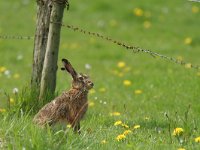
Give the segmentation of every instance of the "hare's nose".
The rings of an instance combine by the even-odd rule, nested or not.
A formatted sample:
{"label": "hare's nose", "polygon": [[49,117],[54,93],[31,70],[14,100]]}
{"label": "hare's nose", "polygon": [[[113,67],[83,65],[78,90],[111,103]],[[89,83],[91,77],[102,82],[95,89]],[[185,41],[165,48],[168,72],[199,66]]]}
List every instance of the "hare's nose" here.
{"label": "hare's nose", "polygon": [[94,84],[92,83],[90,83],[90,86],[94,86]]}

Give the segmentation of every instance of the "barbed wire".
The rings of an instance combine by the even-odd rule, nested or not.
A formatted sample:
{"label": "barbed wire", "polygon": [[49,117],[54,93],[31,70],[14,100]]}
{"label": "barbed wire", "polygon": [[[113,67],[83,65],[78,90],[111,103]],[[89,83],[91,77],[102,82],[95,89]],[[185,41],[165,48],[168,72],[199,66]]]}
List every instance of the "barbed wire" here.
{"label": "barbed wire", "polygon": [[160,54],[161,53],[154,52],[150,50],[141,48],[137,46],[132,46],[128,45],[123,42],[118,41],[111,38],[95,32],[91,32],[78,27],[76,27],[72,25],[64,24],[60,22],[52,22],[50,23],[60,24],[62,26],[72,30],[76,32],[78,32],[92,36],[103,39],[109,42],[111,42],[119,46],[126,48],[127,50],[131,50],[135,53],[139,53],[140,52],[149,54],[154,57],[158,57],[175,63],[178,64],[182,65],[183,66],[187,65],[187,67],[195,69],[200,70],[200,66],[198,65],[194,65],[178,59],[175,59],[175,58]]}
{"label": "barbed wire", "polygon": [[191,2],[200,2],[200,0],[188,0]]}
{"label": "barbed wire", "polygon": [[35,38],[31,36],[27,36],[15,35],[0,35],[0,39],[7,39],[16,40],[14,39],[21,40],[31,40]]}
{"label": "barbed wire", "polygon": [[[180,65],[185,66],[187,65],[188,68],[192,68],[195,69],[200,70],[200,66],[198,65],[194,65],[190,63],[188,63],[179,59],[178,59],[168,56],[155,52],[154,52],[150,50],[141,48],[137,46],[132,46],[128,45],[123,42],[115,40],[107,36],[105,36],[99,33],[93,32],[88,31],[78,27],[76,27],[72,25],[64,24],[60,22],[50,22],[52,23],[59,24],[63,27],[65,27],[72,30],[76,32],[79,32],[88,35],[103,39],[114,44],[122,47],[127,49],[128,50],[132,50],[133,53],[138,53],[143,52],[141,53],[146,53],[154,57],[155,58],[159,58],[167,60]],[[35,38],[33,36],[29,36],[13,35],[0,35],[0,39],[4,39],[19,40],[31,40]],[[46,38],[48,37],[43,37]]]}

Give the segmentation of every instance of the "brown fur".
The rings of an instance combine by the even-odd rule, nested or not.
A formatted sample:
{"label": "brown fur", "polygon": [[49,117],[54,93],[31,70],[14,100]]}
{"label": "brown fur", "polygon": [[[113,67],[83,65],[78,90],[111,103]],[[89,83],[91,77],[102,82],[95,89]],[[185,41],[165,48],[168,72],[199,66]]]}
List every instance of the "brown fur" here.
{"label": "brown fur", "polygon": [[77,74],[69,62],[65,60],[63,60],[65,68],[72,76],[73,78],[72,86],[70,90],[62,93],[62,94],[49,103],[46,104],[35,116],[33,120],[33,122],[41,126],[43,126],[47,124],[51,126],[59,122],[63,122],[71,124],[71,125],[74,129],[74,131],[76,131],[80,132],[80,120],[82,119],[86,112],[88,107],[87,98],[88,91],[93,87],[93,83],[92,82],[87,75],[79,74]]}

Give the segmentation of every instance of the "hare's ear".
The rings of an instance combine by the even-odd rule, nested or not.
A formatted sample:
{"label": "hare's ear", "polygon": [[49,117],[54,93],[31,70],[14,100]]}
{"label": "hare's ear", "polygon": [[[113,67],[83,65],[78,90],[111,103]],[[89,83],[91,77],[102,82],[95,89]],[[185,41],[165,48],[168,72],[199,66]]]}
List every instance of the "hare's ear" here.
{"label": "hare's ear", "polygon": [[77,77],[77,73],[74,69],[70,63],[67,59],[62,59],[62,61],[64,66],[65,67],[60,69],[62,70],[66,70],[71,74],[73,79],[76,79]]}

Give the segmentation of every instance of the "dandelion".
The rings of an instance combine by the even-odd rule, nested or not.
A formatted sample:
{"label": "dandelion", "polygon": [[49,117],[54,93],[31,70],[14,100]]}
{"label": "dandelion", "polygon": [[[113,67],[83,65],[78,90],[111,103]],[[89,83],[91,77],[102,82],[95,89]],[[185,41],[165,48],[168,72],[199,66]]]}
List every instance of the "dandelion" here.
{"label": "dandelion", "polygon": [[94,94],[96,92],[95,89],[91,89],[89,92],[89,94]]}
{"label": "dandelion", "polygon": [[143,25],[145,29],[149,29],[151,26],[151,22],[147,21],[146,20],[143,24]]}
{"label": "dandelion", "polygon": [[124,68],[126,65],[126,63],[122,61],[120,61],[120,63],[119,61],[117,65],[118,67],[119,68]]}
{"label": "dandelion", "polygon": [[199,7],[195,6],[192,6],[192,13],[198,13],[199,11]]}
{"label": "dandelion", "polygon": [[129,80],[124,80],[123,83],[125,86],[130,86],[131,85],[131,81]]}
{"label": "dandelion", "polygon": [[140,125],[134,125],[133,129],[134,128],[135,129],[139,129],[140,127]]}
{"label": "dandelion", "polygon": [[90,101],[88,104],[89,107],[92,107],[96,104],[94,102]]}
{"label": "dandelion", "polygon": [[106,89],[105,88],[101,88],[100,87],[99,92],[106,92]]}
{"label": "dandelion", "polygon": [[16,103],[15,102],[13,98],[10,98],[10,103],[12,104]]}
{"label": "dandelion", "polygon": [[134,15],[139,17],[143,16],[144,12],[141,8],[135,8],[133,11]]}
{"label": "dandelion", "polygon": [[13,94],[17,94],[19,92],[18,88],[14,88],[13,90]]}
{"label": "dandelion", "polygon": [[20,75],[16,73],[16,74],[13,75],[14,80],[15,79],[17,79],[21,76]]}
{"label": "dandelion", "polygon": [[87,70],[91,70],[91,68],[92,68],[90,64],[85,64],[85,69]]}
{"label": "dandelion", "polygon": [[120,125],[125,128],[129,128],[129,126],[123,123]]}
{"label": "dandelion", "polygon": [[122,114],[119,112],[113,112],[109,114],[112,116],[120,116]]}
{"label": "dandelion", "polygon": [[6,109],[2,108],[0,108],[0,113],[2,113],[6,112]]}
{"label": "dandelion", "polygon": [[22,60],[23,59],[23,55],[19,54],[17,57],[17,60]]}
{"label": "dandelion", "polygon": [[120,141],[126,138],[127,137],[123,134],[121,134],[117,136],[116,139],[118,141]]}
{"label": "dandelion", "polygon": [[122,133],[125,135],[127,135],[131,133],[133,132],[130,130],[126,130]]}
{"label": "dandelion", "polygon": [[192,38],[191,37],[187,37],[186,39],[185,37],[184,44],[187,45],[191,45],[192,41]]}
{"label": "dandelion", "polygon": [[150,117],[144,117],[144,120],[150,120]]}
{"label": "dandelion", "polygon": [[72,127],[69,123],[67,126],[67,128],[71,128]]}
{"label": "dandelion", "polygon": [[114,125],[115,126],[121,125],[123,123],[121,122],[123,121],[119,120],[115,122]]}
{"label": "dandelion", "polygon": [[195,138],[195,142],[200,143],[200,136]]}
{"label": "dandelion", "polygon": [[179,148],[176,150],[187,150],[184,148]]}
{"label": "dandelion", "polygon": [[137,95],[142,94],[142,90],[136,90],[133,92]]}
{"label": "dandelion", "polygon": [[106,140],[102,140],[101,143],[102,144],[106,144],[108,142]]}
{"label": "dandelion", "polygon": [[8,70],[5,70],[4,73],[9,79],[11,75],[11,72]]}
{"label": "dandelion", "polygon": [[192,65],[191,63],[187,63],[186,65],[185,63],[185,68],[190,69]]}
{"label": "dandelion", "polygon": [[0,66],[0,73],[2,73],[6,71],[6,67],[2,66],[1,68]]}
{"label": "dandelion", "polygon": [[173,132],[174,137],[175,136],[178,136],[182,134],[184,132],[183,128],[175,128]]}

